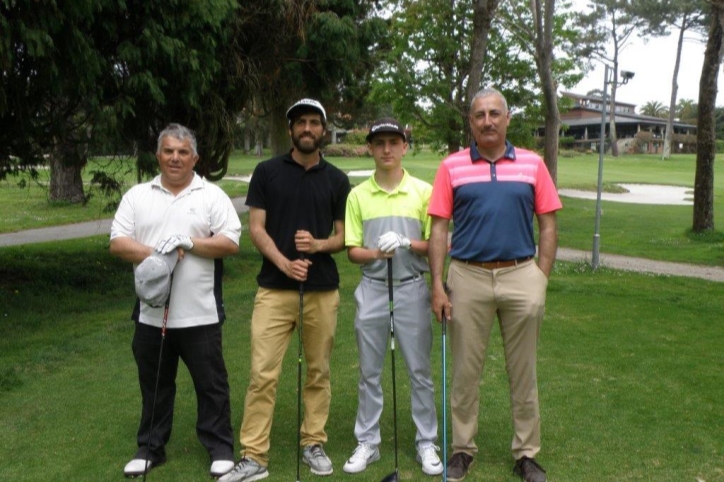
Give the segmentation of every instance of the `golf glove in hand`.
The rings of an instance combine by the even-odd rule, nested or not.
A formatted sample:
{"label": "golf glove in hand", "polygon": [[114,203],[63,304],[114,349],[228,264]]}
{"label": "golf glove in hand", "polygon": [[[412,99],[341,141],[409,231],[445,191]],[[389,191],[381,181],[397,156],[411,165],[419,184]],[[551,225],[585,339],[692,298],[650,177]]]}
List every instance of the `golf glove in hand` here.
{"label": "golf glove in hand", "polygon": [[166,237],[158,242],[155,247],[155,250],[162,254],[166,254],[177,248],[181,248],[185,251],[189,251],[193,248],[194,244],[189,236],[177,234],[175,234]]}
{"label": "golf glove in hand", "polygon": [[410,249],[411,245],[410,239],[400,234],[391,231],[381,235],[378,239],[377,246],[382,252],[389,253],[398,248],[406,249]]}

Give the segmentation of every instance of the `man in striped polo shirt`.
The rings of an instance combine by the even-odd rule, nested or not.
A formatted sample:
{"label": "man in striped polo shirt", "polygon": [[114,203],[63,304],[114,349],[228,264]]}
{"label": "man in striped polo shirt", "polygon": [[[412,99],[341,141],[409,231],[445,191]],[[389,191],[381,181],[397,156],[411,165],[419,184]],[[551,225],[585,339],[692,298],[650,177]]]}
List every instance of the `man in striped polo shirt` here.
{"label": "man in striped polo shirt", "polygon": [[402,168],[401,161],[408,147],[405,131],[396,119],[384,118],[374,122],[367,137],[368,149],[375,161],[375,174],[352,190],[347,200],[345,222],[345,243],[350,261],[361,266],[362,278],[355,292],[356,310],[355,327],[360,363],[358,394],[359,402],[354,432],[359,445],[344,466],[347,473],[361,472],[372,462],[379,460],[380,428],[379,422],[383,404],[381,379],[390,329],[387,277],[387,260],[392,259],[395,320],[395,337],[407,367],[411,388],[412,417],[416,427],[416,458],[426,475],[442,474],[443,466],[437,453],[437,421],[430,361],[432,338],[430,295],[424,275],[429,269],[426,258],[430,231],[430,220],[427,209],[432,187],[427,183],[411,176]]}
{"label": "man in striped polo shirt", "polygon": [[[437,173],[428,212],[433,218],[430,245],[430,263],[432,279],[432,308],[437,318],[451,317],[450,337],[453,360],[453,376],[451,396],[452,434],[452,456],[448,462],[447,479],[452,482],[463,480],[478,450],[474,440],[477,433],[479,406],[479,385],[491,330],[497,314],[502,334],[509,382],[514,431],[512,450],[515,461],[514,472],[527,482],[544,482],[547,474],[534,459],[540,449],[540,420],[536,372],[537,345],[544,312],[547,282],[554,263],[557,246],[556,211],[562,207],[556,188],[542,159],[533,152],[513,147],[506,139],[510,116],[505,98],[497,90],[486,88],[476,94],[470,105],[469,124],[474,140],[470,148],[450,155],[442,163]],[[448,248],[451,259],[447,277],[447,293],[443,281],[444,264]],[[535,261],[534,217],[539,229],[538,260]],[[448,231],[451,218],[455,222],[451,243],[448,247]]]}

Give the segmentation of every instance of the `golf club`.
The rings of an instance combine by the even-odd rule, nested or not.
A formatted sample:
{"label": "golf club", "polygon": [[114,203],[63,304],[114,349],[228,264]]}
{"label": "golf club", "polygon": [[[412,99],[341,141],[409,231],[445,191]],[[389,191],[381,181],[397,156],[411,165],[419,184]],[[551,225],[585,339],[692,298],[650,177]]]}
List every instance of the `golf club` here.
{"label": "golf club", "polygon": [[[443,469],[442,482],[447,482],[447,419],[446,380],[446,331],[449,314],[443,310],[441,327],[442,333],[442,417],[442,431],[443,435],[442,452]],[[444,285],[445,292],[449,295],[449,289],[446,282]]]}
{"label": "golf club", "polygon": [[390,340],[391,354],[392,386],[393,398],[393,419],[394,443],[395,471],[384,477],[381,482],[397,482],[399,470],[398,461],[397,419],[396,390],[395,361],[395,338],[394,334],[393,285],[392,258],[387,258],[387,273],[390,317],[390,332],[391,338]]}
{"label": "golf club", "polygon": [[[298,326],[298,359],[297,382],[297,453],[296,476],[296,481],[300,482],[301,444],[301,438],[302,404],[301,400],[302,380],[303,333],[303,322],[304,300],[304,282],[299,282],[299,303]],[[303,253],[300,258],[303,259]]]}
{"label": "golf club", "polygon": [[144,470],[142,480],[146,482],[146,476],[149,470],[152,434],[154,426],[155,411],[160,374],[164,343],[166,335],[166,331],[170,301],[170,295],[173,282],[173,273],[171,273],[169,284],[169,294],[165,302],[163,316],[161,331],[161,339],[155,384],[149,433],[146,447],[147,447],[145,459]]}

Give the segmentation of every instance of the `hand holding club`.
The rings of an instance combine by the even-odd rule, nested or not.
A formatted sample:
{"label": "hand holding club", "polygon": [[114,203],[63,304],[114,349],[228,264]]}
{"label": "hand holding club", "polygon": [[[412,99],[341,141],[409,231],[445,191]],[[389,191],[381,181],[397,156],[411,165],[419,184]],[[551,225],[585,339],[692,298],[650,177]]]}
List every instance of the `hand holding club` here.
{"label": "hand holding club", "polygon": [[412,248],[410,239],[400,234],[390,231],[378,237],[377,246],[382,252],[389,253],[394,252],[397,248],[408,249]]}
{"label": "hand holding club", "polygon": [[194,244],[189,236],[178,234],[173,234],[162,239],[157,243],[154,249],[162,254],[167,254],[175,249],[180,248],[187,252],[193,249]]}

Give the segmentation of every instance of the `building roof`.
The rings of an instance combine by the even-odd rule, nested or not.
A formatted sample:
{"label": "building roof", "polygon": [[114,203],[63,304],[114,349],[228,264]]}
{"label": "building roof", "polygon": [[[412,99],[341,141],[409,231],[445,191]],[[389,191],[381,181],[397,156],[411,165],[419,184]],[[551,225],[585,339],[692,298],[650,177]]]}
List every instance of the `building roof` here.
{"label": "building roof", "polygon": [[[623,113],[615,112],[615,120],[616,124],[643,124],[663,126],[667,125],[667,120],[660,118],[651,116],[641,115],[633,113]],[[565,113],[561,114],[561,123],[571,127],[596,124],[600,124],[601,120],[601,114],[599,109],[577,107],[575,110],[595,113],[595,115],[585,117],[569,118],[565,118]],[[675,120],[673,126],[684,128],[692,128],[696,129],[695,125],[680,122]],[[610,117],[607,112],[606,121],[610,122]]]}

